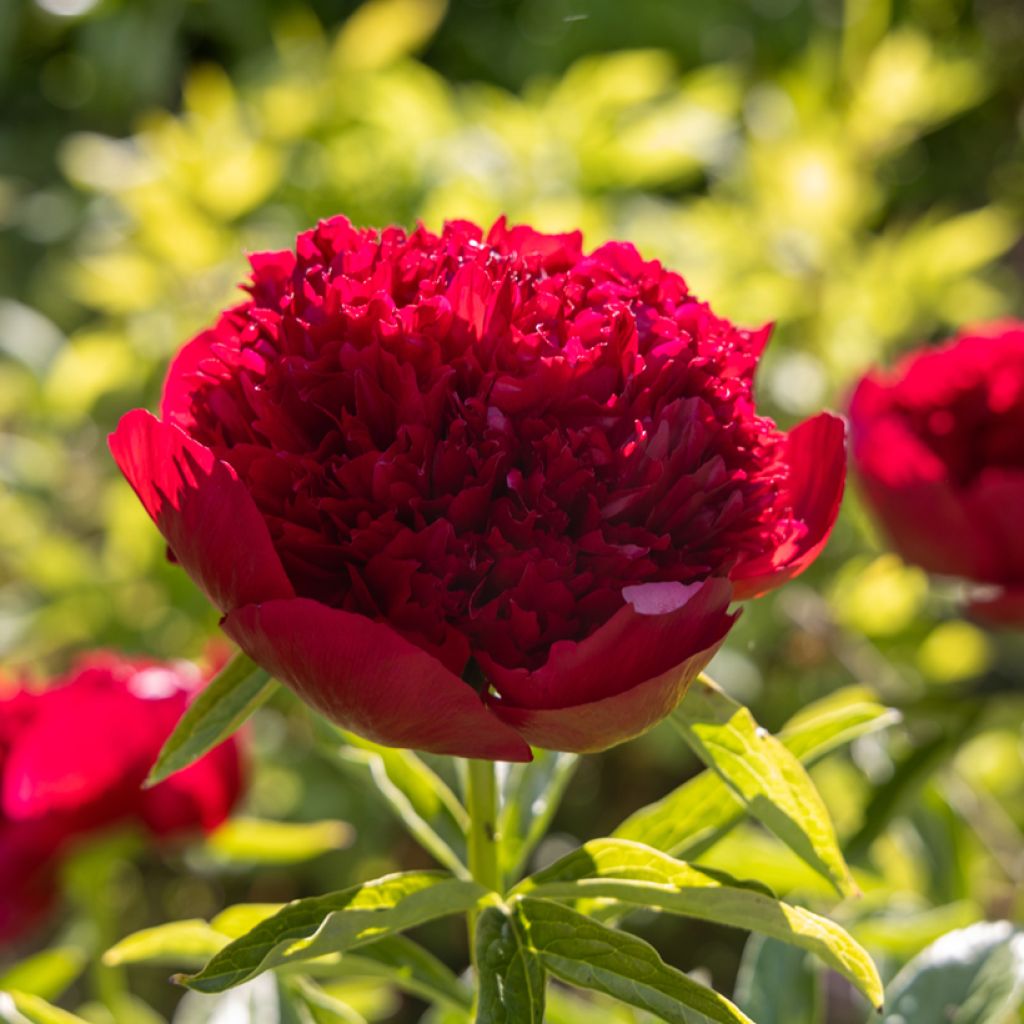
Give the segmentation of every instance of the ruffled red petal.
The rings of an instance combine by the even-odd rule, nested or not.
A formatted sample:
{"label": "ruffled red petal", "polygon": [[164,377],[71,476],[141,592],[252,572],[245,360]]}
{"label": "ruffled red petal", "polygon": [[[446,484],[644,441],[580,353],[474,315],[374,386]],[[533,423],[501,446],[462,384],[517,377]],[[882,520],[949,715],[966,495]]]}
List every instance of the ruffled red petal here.
{"label": "ruffled red petal", "polygon": [[173,425],[165,424],[143,410],[134,410],[123,417],[108,441],[113,457],[160,530],[177,560],[222,611],[255,602],[290,597],[294,592],[274,548],[266,524],[234,470]]}
{"label": "ruffled red petal", "polygon": [[817,557],[826,543],[836,520],[844,492],[846,473],[846,429],[843,419],[831,413],[822,413],[799,424],[787,435],[784,459],[789,467],[786,483],[787,494],[779,506],[792,508],[795,529],[785,541],[773,550],[738,565],[731,574],[736,600],[757,596],[775,588],[804,571]]}

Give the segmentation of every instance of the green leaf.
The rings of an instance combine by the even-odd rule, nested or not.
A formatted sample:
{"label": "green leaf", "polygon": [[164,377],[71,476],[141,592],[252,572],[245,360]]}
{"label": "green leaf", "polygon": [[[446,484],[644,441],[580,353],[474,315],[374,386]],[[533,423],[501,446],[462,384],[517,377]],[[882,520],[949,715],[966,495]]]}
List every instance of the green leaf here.
{"label": "green leaf", "polygon": [[543,969],[527,940],[517,914],[500,907],[489,906],[479,914],[476,929],[476,961],[479,977],[479,1002],[476,1024],[543,1024],[545,1007],[545,978]]}
{"label": "green leaf", "polygon": [[410,872],[391,875],[327,895],[295,901],[224,948],[197,974],[179,979],[195,991],[219,992],[243,982],[271,968],[296,961],[309,960],[326,953],[341,952],[445,915],[463,913],[473,908],[487,890],[472,881],[452,878],[442,872]]}
{"label": "green leaf", "polygon": [[103,963],[110,967],[133,963],[163,964],[179,967],[200,967],[228,943],[229,939],[203,920],[191,919],[169,923],[135,932],[122,939],[103,954]]}
{"label": "green leaf", "polygon": [[[640,809],[625,820],[613,833],[614,837],[634,840],[676,856],[694,857],[714,844],[745,816],[743,805],[715,773],[707,770],[689,780],[660,800]],[[892,724],[899,718],[898,714],[869,699],[861,687],[850,687],[808,706],[786,724],[778,738],[805,764],[812,763],[844,743]]]}
{"label": "green leaf", "polygon": [[543,899],[524,898],[518,901],[530,944],[549,973],[572,985],[595,990],[652,1013],[673,1024],[754,1024],[723,996],[694,981],[682,972],[664,963],[654,948],[636,936],[609,928],[559,903]]}
{"label": "green leaf", "polygon": [[64,1024],[88,1024],[82,1018],[50,1004],[38,996],[15,990],[0,992],[0,1019],[10,1024]]}
{"label": "green leaf", "polygon": [[891,982],[887,994],[886,1011],[882,1024],[934,1024],[939,1021],[948,1021],[952,1024],[1001,1024],[1012,1019],[1024,1004],[1024,932],[1005,921],[980,923],[946,934],[911,961]]}
{"label": "green leaf", "polygon": [[609,899],[635,906],[643,906],[764,934],[815,953],[822,961],[848,978],[876,1007],[882,1005],[882,984],[870,956],[838,925],[803,908],[793,906],[716,874],[675,859],[641,844],[615,839],[599,839],[588,843],[520,884],[512,893],[552,899]]}
{"label": "green leaf", "polygon": [[799,760],[776,738],[757,725],[749,710],[729,697],[703,675],[693,683],[671,719],[691,747],[708,767],[712,768],[754,816],[814,869],[830,881],[841,895],[854,895],[858,891],[842,854],[828,810]]}
{"label": "green leaf", "polygon": [[823,994],[820,977],[804,950],[761,935],[753,935],[746,944],[740,966],[734,996],[735,1002],[759,1024],[818,1024],[823,1018]]}
{"label": "green leaf", "polygon": [[280,911],[287,904],[275,903],[245,903],[228,906],[211,920],[210,925],[214,930],[230,938],[237,938],[250,931],[262,922]]}
{"label": "green leaf", "polygon": [[278,685],[266,672],[239,651],[192,702],[165,743],[145,783],[148,788],[193,763],[230,736],[272,695]]}
{"label": "green leaf", "polygon": [[333,820],[313,822],[288,822],[265,820],[248,817],[231,817],[206,839],[206,848],[219,862],[250,865],[285,865],[298,863],[349,845],[354,834],[351,826],[344,822]]}
{"label": "green leaf", "polygon": [[578,763],[577,755],[538,749],[534,751],[534,761],[524,764],[500,764],[501,806],[498,823],[498,832],[501,837],[500,855],[503,877],[514,880],[520,876],[531,853],[546,831]]}
{"label": "green leaf", "polygon": [[0,991],[14,990],[49,1000],[58,998],[80,974],[88,961],[88,954],[79,946],[67,945],[43,950],[16,963],[0,974]]}
{"label": "green leaf", "polygon": [[331,739],[342,738],[344,747],[332,742],[329,752],[338,763],[372,784],[387,800],[392,809],[417,841],[441,864],[459,877],[469,877],[464,862],[468,817],[464,808],[447,784],[416,755],[410,751],[382,746],[346,731],[330,726]]}

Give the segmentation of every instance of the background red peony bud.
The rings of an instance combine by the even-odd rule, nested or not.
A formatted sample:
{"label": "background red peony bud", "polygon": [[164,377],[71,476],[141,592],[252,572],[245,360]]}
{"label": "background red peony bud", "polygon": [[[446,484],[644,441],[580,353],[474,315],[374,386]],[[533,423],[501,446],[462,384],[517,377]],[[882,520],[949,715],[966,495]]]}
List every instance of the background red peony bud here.
{"label": "background red peony bud", "polygon": [[56,871],[62,855],[73,842],[117,824],[136,823],[159,841],[185,833],[212,830],[225,819],[243,789],[238,741],[228,740],[187,769],[151,789],[142,790],[142,782],[202,679],[194,666],[185,663],[165,664],[126,659],[115,654],[96,653],[83,660],[69,675],[42,690],[8,683],[0,687],[0,866],[8,893],[0,911],[0,941],[11,937],[32,923],[53,900]]}
{"label": "background red peony bud", "polygon": [[855,464],[868,499],[898,551],[907,559],[934,573],[954,576],[995,587],[995,594],[973,602],[972,611],[992,622],[1024,624],[1024,537],[1019,526],[1024,504],[1024,323],[1006,322],[980,327],[944,345],[912,353],[889,372],[872,371],[858,384],[850,404]]}
{"label": "background red peony bud", "polygon": [[531,744],[562,750],[598,750],[639,734],[668,713],[717,649],[731,625],[730,600],[764,592],[804,569],[824,545],[842,498],[845,459],[842,422],[824,413],[786,435],[753,409],[753,374],[768,331],[740,331],[691,295],[683,279],[617,242],[585,255],[579,234],[549,235],[499,222],[486,234],[469,222],[448,223],[442,233],[359,230],[339,216],[298,237],[295,251],[255,255],[249,298],[188,344],[174,361],[165,384],[161,421],[140,410],[125,415],[111,440],[111,451],[180,562],[224,613],[223,627],[245,652],[335,721],[383,743],[469,757],[525,760]]}

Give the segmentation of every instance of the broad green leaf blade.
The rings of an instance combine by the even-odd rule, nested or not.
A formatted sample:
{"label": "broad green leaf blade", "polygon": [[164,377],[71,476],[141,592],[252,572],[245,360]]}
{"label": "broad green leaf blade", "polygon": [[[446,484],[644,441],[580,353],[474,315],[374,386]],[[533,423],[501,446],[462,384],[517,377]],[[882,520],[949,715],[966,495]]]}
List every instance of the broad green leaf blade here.
{"label": "broad green leaf blade", "polygon": [[240,937],[287,906],[281,903],[243,903],[229,906],[212,918],[210,924],[213,929],[231,939]]}
{"label": "broad green leaf blade", "polygon": [[331,894],[293,902],[224,948],[197,974],[179,979],[190,988],[203,992],[219,992],[239,984],[271,968],[296,961],[310,960],[326,953],[341,952],[442,916],[463,913],[473,908],[487,890],[473,881],[452,878],[442,872],[410,872],[391,875]]}
{"label": "broad green leaf blade", "polygon": [[760,1024],[817,1024],[824,1019],[823,993],[820,974],[814,969],[806,951],[760,935],[753,935],[746,944],[740,966],[734,996],[735,1003]]}
{"label": "broad green leaf blade", "polygon": [[1006,921],[981,923],[946,934],[913,959],[891,982],[887,992],[886,1011],[882,1024],[932,1024],[939,1021],[949,1021],[953,1024],[1000,1024],[1014,1019],[1024,1002],[1024,932]]}
{"label": "broad green leaf blade", "polygon": [[136,963],[162,964],[182,968],[199,968],[231,941],[204,921],[197,918],[169,923],[141,930],[131,934],[122,939],[103,954],[102,961],[108,966]]}
{"label": "broad green leaf blade", "polygon": [[524,898],[518,901],[530,944],[549,973],[572,985],[595,990],[652,1013],[671,1024],[754,1024],[723,996],[694,981],[682,972],[664,963],[654,948],[638,937],[609,928],[559,903],[543,899]]}
{"label": "broad green leaf blade", "polygon": [[729,880],[636,843],[613,839],[599,839],[588,843],[522,883],[512,892],[550,899],[609,899],[635,906],[643,906],[757,932],[815,953],[822,961],[848,978],[875,1006],[881,1006],[883,991],[878,972],[868,954],[840,926],[825,918]]}
{"label": "broad green leaf blade", "polygon": [[88,1024],[83,1019],[49,1003],[37,996],[15,990],[11,991],[0,991],[0,1019],[7,1024]]}
{"label": "broad green leaf blade", "polygon": [[237,816],[229,819],[206,838],[205,850],[221,863],[252,865],[284,865],[300,863],[331,851],[346,848],[351,842],[355,832],[349,824],[334,820],[310,822],[284,822]]}
{"label": "broad green leaf blade", "polygon": [[476,1024],[543,1024],[544,1019],[546,982],[543,968],[529,945],[515,911],[509,912],[500,907],[489,906],[480,913],[476,927],[476,961],[479,977],[479,1002]]}
{"label": "broad green leaf blade", "polygon": [[[675,789],[665,797],[639,810],[625,820],[613,833],[615,837],[635,840],[676,856],[694,857],[714,844],[745,816],[743,805],[713,771],[706,770]],[[786,724],[778,738],[805,764],[811,763],[845,743],[898,721],[898,714],[871,700],[861,687],[850,687],[808,706]]]}
{"label": "broad green leaf blade", "polygon": [[266,672],[239,651],[192,702],[165,743],[145,783],[146,787],[155,785],[176,772],[190,765],[231,735],[272,695],[278,685]]}
{"label": "broad green leaf blade", "polygon": [[88,962],[89,956],[83,948],[75,945],[63,945],[43,950],[12,965],[0,974],[0,991],[15,990],[49,1000],[57,999],[79,976]]}
{"label": "broad green leaf blade", "polygon": [[[460,877],[469,877],[464,861],[468,814],[448,785],[420,758],[410,751],[382,746],[346,731],[331,727],[329,753],[337,763],[373,785],[382,794],[413,837],[442,865]],[[336,741],[340,737],[344,745],[339,746]]]}
{"label": "broad green leaf blade", "polygon": [[[402,935],[393,935],[359,946],[357,952],[322,956],[313,961],[300,961],[293,968],[323,979],[379,978],[388,980],[398,988],[428,1002],[445,1005],[468,1012],[472,1005],[472,996],[466,987],[443,962],[416,943]],[[281,910],[285,905],[252,903],[230,906],[212,919],[210,927],[229,938],[238,938]]]}
{"label": "broad green leaf blade", "polygon": [[500,764],[501,807],[498,824],[503,877],[514,880],[520,876],[531,853],[546,831],[578,763],[577,755],[538,749],[534,751],[534,760],[526,764]]}
{"label": "broad green leaf blade", "polygon": [[808,864],[830,881],[841,895],[854,895],[858,891],[842,854],[828,810],[799,760],[776,738],[757,725],[749,710],[729,697],[703,675],[694,682],[670,719],[703,762],[718,774],[747,810]]}

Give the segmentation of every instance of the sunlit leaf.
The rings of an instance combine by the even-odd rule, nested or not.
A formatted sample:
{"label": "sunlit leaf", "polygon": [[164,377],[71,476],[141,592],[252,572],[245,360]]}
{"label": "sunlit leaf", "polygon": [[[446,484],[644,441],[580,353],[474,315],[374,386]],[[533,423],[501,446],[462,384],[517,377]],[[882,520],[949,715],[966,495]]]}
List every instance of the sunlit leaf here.
{"label": "sunlit leaf", "polygon": [[543,1024],[545,1009],[545,978],[543,969],[527,940],[515,910],[509,912],[499,907],[489,906],[480,913],[476,927],[476,960],[479,979],[479,1001],[476,1024]]}
{"label": "sunlit leaf", "polygon": [[88,1024],[82,1018],[53,1005],[37,996],[15,990],[0,992],[0,1019],[9,1024]]}
{"label": "sunlit leaf", "polygon": [[293,902],[224,948],[197,974],[179,979],[195,991],[219,992],[243,982],[271,968],[349,949],[446,915],[464,913],[473,908],[486,891],[473,881],[452,878],[442,872],[411,872],[391,875],[338,892]]}
{"label": "sunlit leaf", "polygon": [[49,1000],[57,998],[81,973],[89,959],[84,949],[72,945],[57,945],[20,960],[0,974],[0,991],[14,990]]}
{"label": "sunlit leaf", "polygon": [[755,818],[773,832],[808,864],[827,878],[843,896],[858,891],[842,854],[828,810],[800,762],[783,744],[756,723],[748,709],[731,699],[705,676],[694,682],[671,719],[697,755],[715,771]]}
{"label": "sunlit leaf", "polygon": [[421,47],[431,36],[443,17],[447,7],[447,0],[366,0],[347,21],[336,42],[335,60],[340,67],[364,69],[379,68]]}
{"label": "sunlit leaf", "polygon": [[280,865],[297,863],[349,845],[353,836],[353,829],[346,823],[332,820],[316,822],[282,822],[235,816],[231,818],[206,838],[206,847],[218,860],[230,863]]}
{"label": "sunlit leaf", "polygon": [[[674,855],[692,857],[711,846],[744,817],[743,805],[717,774],[709,769],[692,778],[661,799],[633,813],[613,833],[614,837],[633,840]],[[781,742],[805,764],[810,764],[843,744],[898,721],[898,714],[869,699],[864,690],[855,686],[807,706],[787,723],[779,734]]]}
{"label": "sunlit leaf", "polygon": [[193,763],[236,731],[260,705],[270,697],[278,684],[262,669],[239,651],[192,702],[165,743],[146,781],[146,786],[151,786]]}
{"label": "sunlit leaf", "polygon": [[882,1005],[882,983],[868,954],[838,925],[803,908],[793,906],[714,873],[675,859],[637,843],[612,839],[599,839],[588,843],[522,883],[513,892],[552,899],[603,899],[670,912],[737,928],[758,932],[815,953],[823,962],[848,978],[875,1005]]}
{"label": "sunlit leaf", "polygon": [[694,981],[682,972],[665,964],[654,948],[636,936],[609,928],[567,907],[549,900],[525,898],[519,902],[530,944],[549,973],[572,985],[595,990],[647,1011],[672,1024],[754,1024],[724,996]]}
{"label": "sunlit leaf", "polygon": [[229,906],[215,916],[210,923],[211,927],[218,932],[230,938],[236,938],[250,931],[263,921],[279,912],[286,905],[281,903],[243,903]]}
{"label": "sunlit leaf", "polygon": [[164,964],[179,967],[200,967],[228,943],[229,939],[202,920],[193,919],[173,922],[138,931],[122,939],[103,954],[103,962],[109,966],[131,963]]}

